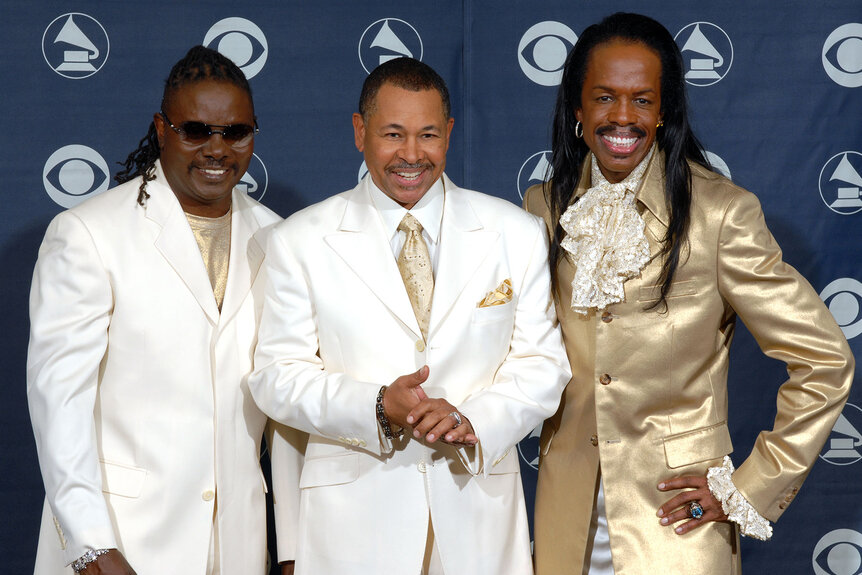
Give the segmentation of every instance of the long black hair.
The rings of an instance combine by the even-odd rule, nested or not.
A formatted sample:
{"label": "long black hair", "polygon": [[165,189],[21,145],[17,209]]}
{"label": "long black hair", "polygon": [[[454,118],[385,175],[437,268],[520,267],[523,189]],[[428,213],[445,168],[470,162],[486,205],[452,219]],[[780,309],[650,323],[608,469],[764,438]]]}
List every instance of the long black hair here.
{"label": "long black hair", "polygon": [[663,240],[661,255],[664,260],[660,277],[661,297],[651,308],[664,304],[679,263],[681,252],[686,241],[690,217],[691,193],[691,176],[688,160],[709,168],[700,144],[692,132],[688,117],[682,56],[671,34],[657,21],[639,14],[616,13],[585,29],[567,58],[554,110],[552,142],[552,159],[553,179],[544,185],[554,227],[554,236],[550,244],[551,275],[556,286],[558,260],[565,255],[560,245],[565,233],[559,225],[560,217],[568,207],[577,188],[583,165],[590,152],[584,140],[575,135],[576,120],[575,111],[581,108],[581,97],[590,55],[595,47],[618,40],[645,45],[659,56],[661,63],[661,117],[664,123],[657,133],[656,140],[658,147],[665,154],[665,201],[670,215],[667,233]]}
{"label": "long black hair", "polygon": [[[199,45],[190,49],[184,57],[174,65],[165,83],[161,107],[162,111],[179,88],[183,86],[205,80],[215,80],[228,82],[247,92],[251,101],[251,88],[243,72],[228,58],[217,51]],[[143,206],[149,195],[146,191],[147,183],[155,178],[154,170],[156,161],[160,156],[160,150],[155,123],[151,121],[147,134],[139,143],[138,148],[131,153],[124,162],[118,162],[125,168],[114,177],[118,183],[124,183],[137,177],[142,176],[137,202]]]}

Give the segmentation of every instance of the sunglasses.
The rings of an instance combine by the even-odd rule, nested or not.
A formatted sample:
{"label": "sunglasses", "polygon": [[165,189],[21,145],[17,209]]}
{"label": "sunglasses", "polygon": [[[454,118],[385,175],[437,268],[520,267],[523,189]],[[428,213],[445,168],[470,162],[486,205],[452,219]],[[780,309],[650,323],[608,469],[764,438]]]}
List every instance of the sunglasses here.
{"label": "sunglasses", "polygon": [[259,133],[256,118],[254,126],[246,124],[214,125],[196,121],[187,121],[176,127],[170,120],[164,112],[160,110],[160,114],[168,125],[177,133],[184,142],[194,145],[201,145],[207,142],[213,134],[219,134],[225,143],[234,148],[242,148],[248,146],[252,141],[255,134]]}

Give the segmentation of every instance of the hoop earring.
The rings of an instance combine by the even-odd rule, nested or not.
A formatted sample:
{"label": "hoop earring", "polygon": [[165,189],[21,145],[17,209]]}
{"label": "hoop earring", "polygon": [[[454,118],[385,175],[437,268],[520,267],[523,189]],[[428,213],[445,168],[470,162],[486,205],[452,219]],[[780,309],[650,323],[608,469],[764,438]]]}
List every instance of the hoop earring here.
{"label": "hoop earring", "polygon": [[583,129],[582,125],[580,121],[577,121],[576,125],[574,130],[576,138],[580,139],[583,135]]}

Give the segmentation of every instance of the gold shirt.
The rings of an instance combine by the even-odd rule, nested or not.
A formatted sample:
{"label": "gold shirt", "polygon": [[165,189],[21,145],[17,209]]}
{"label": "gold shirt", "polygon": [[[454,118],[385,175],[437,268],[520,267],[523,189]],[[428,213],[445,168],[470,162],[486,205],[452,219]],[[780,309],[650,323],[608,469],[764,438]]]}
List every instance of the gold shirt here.
{"label": "gold shirt", "polygon": [[209,218],[186,213],[189,224],[199,247],[208,275],[219,310],[221,309],[225,293],[229,264],[231,228],[231,209],[225,215],[215,218]]}

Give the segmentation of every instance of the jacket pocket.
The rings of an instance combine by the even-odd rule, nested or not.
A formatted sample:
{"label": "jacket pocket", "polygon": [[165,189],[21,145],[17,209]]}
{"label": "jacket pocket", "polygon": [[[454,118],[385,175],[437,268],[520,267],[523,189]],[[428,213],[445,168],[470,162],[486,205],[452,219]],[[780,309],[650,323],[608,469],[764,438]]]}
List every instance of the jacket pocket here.
{"label": "jacket pocket", "polygon": [[[695,280],[686,280],[672,283],[667,298],[671,298],[690,295],[694,295],[697,293]],[[650,286],[641,286],[639,290],[638,302],[648,302],[660,300],[662,285],[652,285]]]}
{"label": "jacket pocket", "polygon": [[668,467],[672,469],[705,461],[718,459],[732,452],[732,444],[726,421],[714,425],[670,436],[663,439],[664,449]]}
{"label": "jacket pocket", "polygon": [[140,497],[147,474],[146,469],[102,460],[100,460],[100,464],[102,475],[102,491],[114,495],[131,498],[135,498]]}
{"label": "jacket pocket", "polygon": [[359,477],[360,465],[360,453],[349,453],[341,456],[309,459],[305,460],[301,474],[299,488],[305,488],[352,483]]}
{"label": "jacket pocket", "polygon": [[472,324],[479,324],[492,323],[509,319],[513,319],[514,309],[514,302],[511,300],[504,304],[482,307],[476,307],[473,312],[472,319]]}

